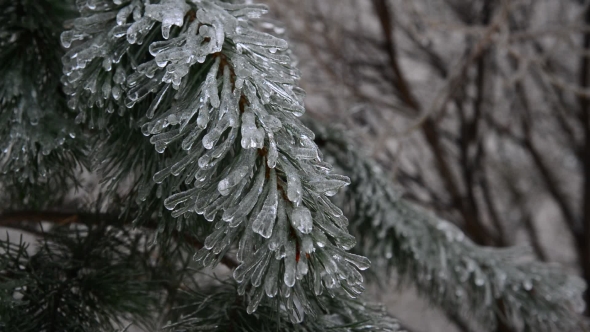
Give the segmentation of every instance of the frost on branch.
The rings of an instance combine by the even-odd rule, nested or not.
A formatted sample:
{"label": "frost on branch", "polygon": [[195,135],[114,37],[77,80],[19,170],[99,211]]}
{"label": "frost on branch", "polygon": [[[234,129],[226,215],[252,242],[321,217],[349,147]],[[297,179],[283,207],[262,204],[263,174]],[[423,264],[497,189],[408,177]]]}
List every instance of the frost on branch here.
{"label": "frost on branch", "polygon": [[421,293],[453,314],[465,314],[470,320],[477,321],[484,331],[496,331],[499,316],[515,331],[580,331],[580,315],[585,306],[582,295],[586,286],[581,279],[546,264],[524,260],[530,254],[526,248],[487,248],[478,246],[468,239],[456,226],[405,200],[377,164],[365,156],[345,136],[341,130],[323,127],[310,123],[322,142],[322,150],[334,165],[351,176],[352,184],[345,192],[343,206],[352,207],[347,213],[351,219],[350,231],[355,236],[372,245],[354,249],[374,260],[374,269],[382,274],[395,270],[402,280],[413,283]]}
{"label": "frost on branch", "polygon": [[277,320],[276,309],[263,304],[258,309],[256,315],[247,315],[247,309],[236,293],[236,288],[234,282],[226,282],[222,285],[204,288],[192,287],[182,294],[186,304],[175,308],[174,312],[180,319],[164,327],[163,331],[171,332],[190,331],[270,331],[293,332],[311,331],[354,332],[368,331],[375,332],[402,332],[406,331],[395,318],[391,317],[383,307],[377,306],[344,296],[331,297],[326,295],[320,297],[325,307],[330,308],[329,314],[320,314],[314,319],[307,319],[301,324],[290,323],[284,312],[279,312],[281,318]]}
{"label": "frost on branch", "polygon": [[212,0],[193,1],[173,0],[151,1],[95,0],[77,1],[82,16],[73,22],[74,28],[62,34],[62,44],[70,49],[63,58],[66,90],[69,95],[69,106],[79,111],[78,121],[105,127],[108,116],[99,109],[125,114],[127,109],[139,110],[141,130],[159,152],[166,156],[167,166],[153,174],[153,181],[172,189],[163,195],[165,206],[177,220],[196,221],[195,214],[202,215],[215,226],[194,258],[205,267],[216,263],[237,243],[237,257],[241,264],[234,272],[239,294],[247,294],[249,313],[253,313],[264,298],[272,305],[283,305],[293,322],[302,322],[305,313],[315,312],[315,300],[304,291],[311,289],[316,296],[341,290],[353,298],[363,291],[363,278],[359,271],[370,267],[368,259],[346,252],[355,245],[355,239],[347,231],[348,222],[341,210],[327,199],[350,181],[347,177],[331,173],[331,166],[324,161],[314,141],[314,134],[297,119],[304,111],[302,90],[296,86],[299,75],[291,58],[285,41],[254,28],[255,20],[267,11],[264,6],[236,4]]}
{"label": "frost on branch", "polygon": [[[80,131],[70,118],[59,88],[59,67],[60,45],[56,42],[60,28],[57,15],[48,18],[46,14],[53,13],[57,6],[46,0],[39,0],[36,5],[21,13],[22,1],[4,1],[0,3],[0,181],[2,185],[0,200],[3,206],[11,200],[2,198],[10,191],[16,191],[20,200],[25,196],[27,201],[35,200],[28,196],[39,197],[40,202],[47,202],[49,198],[39,192],[46,188],[57,189],[63,192],[65,180],[73,180],[78,157],[82,157],[83,147],[74,139]],[[58,196],[53,190],[52,197]]]}

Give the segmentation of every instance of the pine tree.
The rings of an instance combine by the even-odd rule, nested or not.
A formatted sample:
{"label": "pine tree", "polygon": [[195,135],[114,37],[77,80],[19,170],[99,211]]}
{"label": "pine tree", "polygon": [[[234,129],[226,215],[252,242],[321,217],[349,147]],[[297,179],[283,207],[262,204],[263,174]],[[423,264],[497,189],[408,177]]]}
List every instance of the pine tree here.
{"label": "pine tree", "polygon": [[[107,331],[124,329],[127,321],[149,330],[182,331],[402,331],[400,324],[381,307],[361,300],[365,284],[395,272],[453,315],[474,318],[485,330],[508,329],[512,331],[580,331],[583,282],[554,268],[534,262],[522,262],[523,249],[495,250],[476,246],[453,225],[404,200],[401,193],[341,130],[302,118],[305,94],[297,85],[299,72],[279,24],[263,17],[267,7],[246,1],[194,0],[76,0],[75,5],[61,0],[3,0],[0,4],[0,123],[1,167],[0,225],[38,235],[39,240],[33,248],[10,237],[0,242],[0,331]],[[83,180],[93,176],[99,180],[98,194],[80,199]],[[225,265],[232,274],[204,277],[211,266]]]}

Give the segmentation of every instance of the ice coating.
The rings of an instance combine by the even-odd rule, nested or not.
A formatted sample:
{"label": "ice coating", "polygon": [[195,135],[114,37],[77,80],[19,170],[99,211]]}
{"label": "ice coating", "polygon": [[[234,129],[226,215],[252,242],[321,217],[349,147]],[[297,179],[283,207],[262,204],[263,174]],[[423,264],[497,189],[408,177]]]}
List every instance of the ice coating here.
{"label": "ice coating", "polygon": [[[138,121],[141,131],[168,162],[149,179],[159,184],[164,207],[177,219],[190,221],[193,214],[200,214],[215,226],[194,258],[205,267],[214,264],[234,246],[238,247],[237,255],[240,265],[233,273],[240,285],[237,291],[248,296],[248,312],[254,312],[262,301],[278,301],[289,311],[292,322],[300,322],[312,306],[301,284],[313,284],[316,296],[327,289],[343,288],[351,296],[361,294],[363,286],[358,270],[366,268],[369,263],[345,253],[356,243],[347,230],[348,220],[326,198],[348,184],[348,178],[331,173],[331,168],[322,158],[314,141],[314,134],[297,119],[305,110],[302,91],[297,85],[299,71],[293,65],[286,41],[256,29],[249,19],[260,17],[267,9],[262,5],[234,4],[213,0],[190,1],[178,0],[147,1],[139,0],[104,1],[110,5],[85,11],[86,16],[75,20],[74,28],[62,34],[63,45],[70,48],[63,59],[65,75],[69,78],[66,86],[72,107],[82,114],[90,114],[98,100],[114,109],[130,109],[143,115]],[[90,77],[83,85],[75,78]],[[146,188],[141,195],[150,195]]]}

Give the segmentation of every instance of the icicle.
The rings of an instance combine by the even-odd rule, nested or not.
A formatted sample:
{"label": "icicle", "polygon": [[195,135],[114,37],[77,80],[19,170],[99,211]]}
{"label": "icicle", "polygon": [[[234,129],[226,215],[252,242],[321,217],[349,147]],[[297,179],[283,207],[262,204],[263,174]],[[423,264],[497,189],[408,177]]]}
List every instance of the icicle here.
{"label": "icicle", "polygon": [[149,119],[153,118],[156,109],[160,104],[164,98],[170,86],[169,84],[166,84],[158,93],[155,97],[150,106],[146,112],[146,117]]}
{"label": "icicle", "polygon": [[298,324],[302,322],[303,322],[305,314],[301,304],[298,297],[294,295],[293,300],[293,302],[294,306],[291,311],[290,319],[293,324]]}
{"label": "icicle", "polygon": [[246,280],[246,276],[250,275],[253,271],[252,270],[266,257],[265,252],[260,248],[257,252],[250,254],[248,259],[241,264],[234,270],[233,275],[235,280],[240,283]]}
{"label": "icicle", "polygon": [[230,131],[230,133],[225,141],[214,148],[204,153],[198,160],[198,164],[201,169],[208,169],[216,165],[230,150],[234,141],[237,136],[237,131],[235,128]]}
{"label": "icicle", "polygon": [[241,145],[244,149],[255,148],[259,149],[263,147],[264,141],[264,131],[256,127],[255,120],[255,115],[251,112],[247,111],[242,114],[242,119],[241,132],[242,136]]}
{"label": "icicle", "polygon": [[224,235],[225,233],[224,234],[225,229],[224,228],[220,228],[212,233],[205,239],[204,246],[206,249],[211,250]]}
{"label": "icicle", "polygon": [[111,94],[111,85],[110,76],[109,78],[105,80],[102,86],[102,94],[104,99],[106,99],[110,98]]}
{"label": "icicle", "polygon": [[294,240],[290,240],[285,244],[286,255],[284,261],[285,262],[284,281],[285,285],[289,287],[293,287],[295,283],[296,277],[296,246]]}
{"label": "icicle", "polygon": [[134,7],[133,5],[129,5],[120,9],[116,17],[116,21],[118,25],[122,25],[126,23],[128,17],[133,13]]}
{"label": "icicle", "polygon": [[271,259],[274,260],[273,255],[269,254],[267,254],[265,259],[256,267],[253,273],[251,280],[253,286],[255,287],[259,287],[262,283],[262,279]]}
{"label": "icicle", "polygon": [[170,174],[170,168],[166,168],[154,174],[153,179],[154,182],[159,184],[163,182],[165,178],[169,176]]}
{"label": "icicle", "polygon": [[343,256],[345,260],[353,264],[360,270],[365,270],[369,268],[371,264],[371,262],[365,257],[349,253],[344,253]]}
{"label": "icicle", "polygon": [[128,28],[127,33],[127,40],[130,44],[134,44],[138,42],[142,38],[145,33],[146,35],[150,29],[154,26],[155,21],[148,18],[143,18],[134,23]]}
{"label": "icicle", "polygon": [[169,40],[161,41],[157,41],[150,44],[149,49],[150,54],[154,57],[163,52],[170,51],[182,46],[186,41],[186,37],[181,36]]}
{"label": "icicle", "polygon": [[249,175],[253,166],[254,152],[246,151],[248,152],[244,152],[243,157],[241,161],[240,166],[238,166],[229,173],[227,177],[226,177],[218,183],[217,188],[221,195],[226,196],[230,194],[233,187],[237,185],[245,176]]}
{"label": "icicle", "polygon": [[89,36],[88,34],[83,33],[79,33],[75,31],[71,30],[67,31],[62,32],[61,37],[61,41],[62,45],[66,48],[70,47],[72,42],[78,40],[82,40]]}
{"label": "icicle", "polygon": [[149,17],[155,20],[162,22],[162,36],[166,39],[168,39],[171,26],[174,25],[181,27],[183,25],[184,17],[191,7],[183,0],[164,0],[159,4],[147,4],[145,7],[145,16]]}
{"label": "icicle", "polygon": [[219,108],[220,104],[220,100],[218,94],[218,89],[217,76],[218,70],[220,63],[221,58],[217,57],[214,62],[207,75],[204,84],[204,101],[209,100],[210,104],[215,108]]}
{"label": "icicle", "polygon": [[264,14],[268,12],[268,7],[263,4],[237,4],[231,3],[219,2],[219,7],[223,8],[229,11],[233,16],[238,17],[245,16],[251,18],[258,18]]}
{"label": "icicle", "polygon": [[195,127],[183,140],[181,146],[182,150],[191,150],[192,147],[194,143],[199,137],[203,130],[203,129],[199,127]]}
{"label": "icicle", "polygon": [[323,179],[318,178],[308,182],[313,186],[316,191],[322,193],[331,192],[335,192],[351,183],[349,179],[348,181],[342,180],[332,180],[323,178]]}
{"label": "icicle", "polygon": [[319,265],[314,268],[316,269],[312,269],[313,273],[313,289],[314,293],[317,297],[321,295],[323,290],[322,285],[321,274]]}
{"label": "icicle", "polygon": [[236,43],[250,44],[279,49],[284,50],[288,48],[288,45],[286,41],[265,33],[250,30],[247,35],[237,35],[233,36],[233,41]]}
{"label": "icicle", "polygon": [[231,188],[238,184],[243,178],[247,175],[250,168],[247,166],[240,166],[237,168],[225,178],[219,182],[218,186],[218,190],[221,194],[225,196],[229,195]]}
{"label": "icicle", "polygon": [[282,124],[280,120],[276,117],[272,115],[268,114],[265,114],[262,120],[261,120],[270,131],[275,132],[282,128]]}
{"label": "icicle", "polygon": [[199,113],[199,114],[197,118],[197,125],[201,128],[205,129],[206,128],[209,121],[209,109],[204,105],[200,108]]}
{"label": "icicle", "polygon": [[315,250],[312,238],[311,237],[311,236],[303,234],[302,236],[301,234],[301,250],[305,253],[311,253]]}
{"label": "icicle", "polygon": [[177,176],[189,165],[193,162],[196,156],[192,155],[188,154],[190,155],[185,156],[175,163],[170,168],[170,173],[172,173],[172,175]]}
{"label": "icicle", "polygon": [[301,204],[302,198],[302,187],[301,182],[298,175],[295,173],[288,173],[287,176],[288,184],[288,188],[287,195],[289,200],[293,202],[297,206]]}
{"label": "icicle", "polygon": [[231,106],[232,92],[232,86],[230,80],[230,70],[228,66],[225,66],[223,73],[223,84],[221,94],[221,100],[219,108],[219,118],[223,117],[229,110]]}
{"label": "icicle", "polygon": [[303,253],[301,256],[300,254],[300,259],[298,263],[297,261],[297,279],[300,280],[307,274],[308,270],[307,259]]}
{"label": "icicle", "polygon": [[278,279],[279,275],[280,261],[273,258],[272,257],[269,267],[264,283],[265,291],[268,297],[272,298],[277,295],[278,289]]}
{"label": "icicle", "polygon": [[252,238],[256,235],[252,232],[245,232],[241,239],[240,239],[238,247],[238,250],[236,254],[236,259],[240,262],[244,262],[245,258],[246,257],[244,257],[247,251],[251,250],[252,246],[251,245]]}
{"label": "icicle", "polygon": [[240,203],[224,211],[222,218],[225,221],[240,220],[245,216],[252,210],[260,195],[264,184],[265,176],[266,171],[264,167],[259,167],[258,173],[250,191],[243,198]]}
{"label": "icicle", "polygon": [[182,132],[181,134],[178,129],[174,129],[169,131],[155,135],[150,138],[150,143],[154,144],[161,143],[159,144],[164,144],[166,145],[172,142],[182,136]]}
{"label": "icicle", "polygon": [[253,296],[250,297],[250,301],[247,307],[247,314],[251,314],[256,311],[263,297],[264,293],[265,292],[261,289],[257,288],[252,288],[253,293],[254,291]]}
{"label": "icicle", "polygon": [[259,234],[265,238],[269,238],[272,234],[272,231],[274,226],[277,213],[278,196],[277,191],[277,183],[275,170],[271,168],[269,177],[270,181],[268,184],[270,187],[269,193],[260,211],[256,217],[252,225],[252,228],[254,232]]}
{"label": "icicle", "polygon": [[292,152],[294,156],[295,157],[299,159],[310,160],[319,160],[318,156],[317,151],[316,149],[308,148],[292,148]]}
{"label": "icicle", "polygon": [[268,149],[267,160],[267,164],[269,168],[275,168],[278,157],[278,151],[276,142],[275,142],[273,134],[269,132],[268,134],[267,132],[269,142]]}
{"label": "icicle", "polygon": [[213,128],[203,137],[202,142],[203,146],[207,149],[211,149],[213,147],[225,130],[229,128],[229,121],[227,117],[223,117],[217,124],[214,128]]}
{"label": "icicle", "polygon": [[169,210],[173,210],[177,205],[187,200],[191,197],[196,193],[198,192],[198,188],[193,188],[193,189],[175,194],[165,199],[164,203],[165,207]]}
{"label": "icicle", "polygon": [[277,219],[274,231],[269,241],[268,246],[271,251],[275,251],[285,244],[288,238],[288,223],[283,200],[279,198],[278,202],[277,215]]}

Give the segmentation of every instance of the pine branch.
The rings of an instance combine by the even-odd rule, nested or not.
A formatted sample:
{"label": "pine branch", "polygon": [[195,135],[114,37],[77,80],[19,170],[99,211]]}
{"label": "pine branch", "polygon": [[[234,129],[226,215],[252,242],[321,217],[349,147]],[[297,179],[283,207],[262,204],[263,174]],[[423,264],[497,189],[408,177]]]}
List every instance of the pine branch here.
{"label": "pine branch", "polygon": [[130,233],[118,228],[92,225],[86,228],[73,228],[63,227],[55,229],[45,235],[39,243],[35,254],[29,256],[26,245],[22,241],[18,244],[11,243],[9,238],[0,242],[0,314],[0,329],[8,331],[34,332],[39,331],[72,331],[76,330],[91,331],[99,330],[108,331],[121,324],[122,320],[132,320],[146,327],[152,326],[152,311],[157,303],[157,292],[153,292],[152,282],[147,277],[146,263],[152,254],[140,245],[143,235]]}
{"label": "pine branch", "polygon": [[63,53],[58,40],[62,22],[73,14],[73,10],[64,1],[46,0],[33,1],[23,0],[2,1],[0,5],[0,78],[0,159],[1,209],[7,204],[17,202],[37,207],[46,206],[62,197],[72,184],[77,185],[76,173],[85,163],[85,143],[81,137],[81,130],[75,125],[70,112],[67,108],[65,98],[60,86],[61,67],[60,58]]}
{"label": "pine branch", "polygon": [[[234,282],[217,280],[219,284],[202,288],[194,277],[171,279],[172,275],[192,275],[186,265],[166,269],[167,263],[147,263],[154,258],[153,248],[140,256],[134,255],[123,260],[135,264],[152,266],[153,271],[163,271],[171,276],[159,275],[143,267],[123,275],[133,276],[125,285],[138,278],[150,286],[146,291],[153,295],[160,293],[159,289],[172,287],[175,295],[170,297],[172,308],[166,315],[165,321],[173,321],[165,327],[165,331],[201,331],[205,330],[244,331],[322,331],[403,331],[396,319],[386,315],[383,308],[349,298],[342,292],[335,292],[335,299],[325,295],[319,297],[318,318],[299,324],[291,323],[287,314],[267,305],[262,305],[255,315],[248,315],[246,298],[237,294],[238,285]],[[79,214],[52,212],[15,212],[0,215],[0,227],[22,227],[41,222],[54,222],[57,226],[44,234],[43,242],[50,245],[41,245],[42,254],[37,253],[32,257],[51,257],[51,262],[72,272],[72,264],[67,260],[80,261],[84,264],[102,264],[112,262],[114,266],[104,267],[114,275],[118,260],[107,254],[111,249],[122,253],[128,250],[133,253],[142,248],[138,243],[150,241],[137,241],[125,235],[112,238],[115,234],[128,234],[117,223],[109,222],[111,215]],[[27,315],[39,301],[27,302],[8,300],[7,307],[21,307],[19,314],[7,315],[0,304],[0,316],[7,327],[21,331],[36,331],[44,328],[58,330],[66,324],[84,319],[86,326],[100,323],[79,313],[65,310],[60,303],[69,303],[78,282],[84,283],[86,292],[96,292],[96,280],[102,280],[99,287],[113,287],[109,283],[93,275],[94,281],[78,281],[76,273],[68,272],[71,277],[58,284],[58,292],[50,297],[57,302],[38,311],[39,318],[29,319]],[[0,285],[9,290],[31,288],[36,299],[44,299],[44,293],[26,280],[37,280],[29,275],[35,271],[46,273],[46,268],[36,268],[16,273],[0,264],[1,271],[9,271],[9,276],[0,276]],[[12,259],[16,254],[0,255],[0,262],[9,261],[15,265],[29,267],[33,260],[46,262],[49,258],[28,258],[25,246],[21,245],[20,254],[23,259]],[[139,302],[136,294],[123,294],[121,298],[143,304],[137,308],[143,317],[153,316],[146,302]],[[127,311],[106,306],[92,306],[94,313],[98,310],[108,312],[110,317],[118,317]],[[157,255],[166,261],[174,260],[170,252]],[[106,256],[107,261],[98,263],[97,253]],[[15,247],[8,238],[2,245]],[[78,300],[75,306],[84,306],[87,302]],[[69,312],[68,319],[57,314],[56,310],[64,314]],[[80,225],[88,226],[88,231],[80,231]],[[65,236],[55,236],[56,232],[62,232]],[[67,247],[67,253],[60,254],[63,250]],[[119,251],[122,244],[126,249]],[[97,225],[99,219],[105,222]],[[96,243],[100,238],[103,244]],[[141,233],[134,233],[142,237]],[[162,283],[156,280],[167,281]]]}
{"label": "pine branch", "polygon": [[323,313],[316,319],[306,320],[300,324],[292,324],[285,314],[277,316],[276,308],[263,305],[258,309],[256,315],[248,315],[247,306],[236,293],[237,284],[230,282],[222,282],[205,288],[195,288],[183,290],[181,304],[176,309],[176,315],[182,318],[174,323],[169,324],[164,329],[171,332],[180,331],[250,331],[254,332],[273,331],[329,331],[342,332],[365,331],[405,331],[395,319],[387,315],[383,308],[371,305],[355,299],[351,299],[342,293],[333,298],[323,295],[320,300],[322,307],[317,309]]}
{"label": "pine branch", "polygon": [[[517,331],[578,331],[582,329],[580,313],[585,306],[581,295],[586,286],[579,278],[566,275],[558,268],[535,262],[526,262],[521,259],[530,254],[525,248],[496,249],[481,247],[471,242],[457,227],[406,201],[374,162],[365,156],[338,130],[312,127],[316,131],[324,153],[343,171],[351,175],[352,185],[347,191],[344,206],[351,207],[347,212],[351,219],[351,233],[357,236],[365,245],[357,249],[359,253],[366,255],[374,260],[376,271],[397,271],[402,280],[413,283],[421,293],[453,314],[473,316],[487,331],[493,331],[497,324],[505,324]],[[500,314],[499,322],[495,313]]]}
{"label": "pine branch", "polygon": [[[111,226],[133,226],[132,222],[119,219],[116,215],[108,214],[71,212],[41,211],[11,211],[0,214],[0,227],[16,229],[40,236],[44,236],[45,232],[40,225],[41,222],[51,222],[57,227],[72,224],[89,223],[98,224],[107,222]],[[188,244],[196,250],[203,248],[203,243],[193,236],[176,231],[174,231],[171,237],[180,242]],[[230,269],[236,268],[239,264],[235,259],[226,255],[221,258],[220,262]],[[141,223],[143,227],[153,232],[157,231],[157,223],[153,221]]]}
{"label": "pine branch", "polygon": [[[399,331],[399,324],[380,309],[355,299],[364,289],[362,271],[370,266],[367,258],[347,252],[355,246],[355,235],[364,242],[355,252],[373,257],[382,274],[396,270],[404,280],[413,281],[421,292],[457,317],[472,315],[487,330],[501,325],[517,330],[578,330],[584,283],[542,264],[519,261],[526,253],[518,249],[497,250],[476,246],[451,224],[402,199],[380,170],[337,132],[322,130],[318,137],[297,119],[304,113],[303,92],[297,85],[299,74],[286,42],[270,33],[279,31],[271,22],[258,20],[267,11],[264,6],[215,0],[76,0],[80,14],[61,35],[62,45],[70,50],[63,57],[62,93],[59,78],[61,49],[55,40],[71,10],[59,0],[16,0],[0,4],[0,123],[11,123],[0,128],[0,179],[7,207],[32,206],[36,209],[0,213],[0,225],[39,235],[42,241],[37,253],[29,257],[25,245],[0,240],[0,328],[14,331],[112,329],[122,314],[140,320],[151,316],[160,291],[168,291],[163,308],[176,307],[169,330],[181,330]],[[76,186],[76,169],[85,162],[86,140],[92,140],[91,169],[100,174],[108,200],[96,202],[122,213],[53,212],[40,209],[64,195],[72,183]],[[233,270],[233,280],[204,290],[197,286],[185,245],[193,252],[200,267],[223,263]],[[404,96],[409,93],[397,65],[386,1],[374,1],[398,82],[393,83]],[[343,212],[327,198],[351,182],[349,178],[333,173],[313,139],[325,148],[326,156],[353,177],[353,184],[343,196],[353,223],[349,224]],[[479,58],[488,40],[484,39],[467,63]],[[402,98],[411,109],[420,109],[410,93]],[[424,133],[436,149],[437,143],[426,120]],[[39,226],[45,221],[53,223],[50,233]],[[157,256],[146,243],[159,243]],[[228,254],[237,247],[237,261]],[[152,234],[159,241],[146,241]],[[140,236],[131,227],[145,231]]]}
{"label": "pine branch", "polygon": [[[65,91],[69,95],[68,106],[78,111],[78,121],[97,128],[105,136],[97,146],[98,155],[107,155],[106,160],[96,160],[109,175],[121,165],[126,170],[139,169],[142,174],[136,192],[139,205],[150,205],[161,216],[158,227],[183,231],[197,223],[196,215],[203,215],[213,226],[203,228],[208,235],[195,258],[204,266],[214,265],[233,247],[238,246],[237,256],[240,266],[234,270],[234,277],[239,283],[238,292],[241,296],[250,288],[248,312],[253,313],[264,299],[271,306],[288,308],[291,322],[302,322],[305,314],[314,314],[316,297],[340,288],[352,297],[358,296],[364,289],[362,276],[359,271],[368,268],[370,263],[366,258],[348,253],[356,242],[346,229],[348,221],[327,198],[350,182],[347,177],[331,173],[329,164],[323,161],[313,140],[314,134],[297,119],[304,111],[302,90],[297,86],[298,74],[285,41],[263,31],[255,20],[267,11],[265,6],[250,4],[236,4],[214,0],[193,1],[175,0],[150,1],[98,0],[89,3],[79,2],[81,17],[73,21],[73,28],[61,34],[62,44],[70,49],[64,57]],[[154,146],[156,154],[145,149],[146,138],[137,139],[139,128]],[[132,157],[120,153],[127,145],[140,154]],[[134,138],[128,143],[120,138],[127,134]],[[123,172],[114,176],[113,183],[120,182]],[[116,109],[122,118],[111,115]],[[305,292],[306,287],[312,287],[314,292]],[[162,211],[162,205],[173,212]]]}

